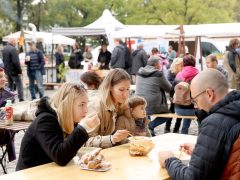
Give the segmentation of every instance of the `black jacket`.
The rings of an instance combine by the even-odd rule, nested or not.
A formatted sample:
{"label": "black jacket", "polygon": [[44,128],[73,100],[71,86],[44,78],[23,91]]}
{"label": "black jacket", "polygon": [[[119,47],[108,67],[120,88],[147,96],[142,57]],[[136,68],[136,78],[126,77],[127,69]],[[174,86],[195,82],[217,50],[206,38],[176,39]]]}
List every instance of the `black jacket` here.
{"label": "black jacket", "polygon": [[10,76],[18,76],[18,74],[22,74],[22,70],[20,65],[20,61],[18,55],[17,49],[13,46],[11,44],[7,44],[9,45],[5,46],[2,52],[3,57],[3,61],[4,65],[5,73]]}
{"label": "black jacket", "polygon": [[132,54],[132,66],[131,73],[132,75],[136,75],[138,71],[141,67],[145,67],[147,64],[148,57],[145,51],[146,50],[140,49],[135,50]]}
{"label": "black jacket", "polygon": [[38,109],[36,113],[37,116],[30,126],[27,130],[23,138],[21,145],[19,157],[17,165],[16,170],[20,170],[44,164],[54,162],[61,166],[65,165],[74,157],[81,146],[87,141],[89,137],[85,129],[79,125],[74,128],[73,132],[64,139],[64,135],[62,130],[58,122],[57,117],[55,111],[48,105],[47,98],[43,98],[40,102]]}
{"label": "black jacket", "polygon": [[223,170],[227,162],[229,154],[231,147],[240,134],[240,91],[232,91],[223,99],[214,106],[211,109],[207,115],[206,118],[202,117],[197,117],[204,120],[201,121],[197,142],[190,161],[189,166],[183,165],[179,159],[175,158],[170,158],[165,161],[165,164],[169,174],[173,179],[182,180],[219,180],[223,172]]}

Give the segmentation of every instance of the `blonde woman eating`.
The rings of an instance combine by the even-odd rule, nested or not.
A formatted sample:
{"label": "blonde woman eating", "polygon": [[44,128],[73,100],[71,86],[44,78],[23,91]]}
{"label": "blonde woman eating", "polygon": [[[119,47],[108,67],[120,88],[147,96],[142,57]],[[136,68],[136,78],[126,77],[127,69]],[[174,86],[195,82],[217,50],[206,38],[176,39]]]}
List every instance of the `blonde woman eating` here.
{"label": "blonde woman eating", "polygon": [[17,165],[16,170],[20,170],[44,164],[54,162],[61,166],[65,166],[76,154],[79,149],[89,138],[88,132],[92,131],[95,127],[99,125],[99,120],[97,114],[91,116],[86,116],[88,111],[87,108],[88,99],[86,90],[82,84],[66,83],[50,98],[45,97],[41,99],[36,113],[36,117],[24,135],[21,145],[19,159]]}

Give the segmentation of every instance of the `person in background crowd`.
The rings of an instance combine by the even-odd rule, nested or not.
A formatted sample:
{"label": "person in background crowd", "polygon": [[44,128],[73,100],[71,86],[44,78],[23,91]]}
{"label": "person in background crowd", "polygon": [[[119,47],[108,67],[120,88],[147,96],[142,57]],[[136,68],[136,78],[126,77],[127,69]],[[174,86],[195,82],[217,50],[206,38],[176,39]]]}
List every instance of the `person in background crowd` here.
{"label": "person in background crowd", "polygon": [[23,87],[22,78],[21,80],[22,71],[18,54],[16,47],[15,47],[17,42],[16,39],[12,38],[10,38],[8,42],[7,46],[5,46],[2,52],[3,58],[4,68],[7,75],[8,82],[8,86],[12,92],[13,91],[15,90],[15,85],[16,85],[18,96],[19,101],[24,101]]}
{"label": "person in background crowd", "polygon": [[240,43],[240,41],[237,39],[231,39],[229,43],[229,46],[226,47],[226,50],[224,56],[224,61],[223,63],[224,67],[228,72],[228,77],[229,87],[232,89],[240,89],[240,58],[237,53],[236,50],[238,47]]}
{"label": "person in background crowd", "polygon": [[56,73],[57,81],[55,82],[59,83],[61,82],[61,78],[59,76],[60,72],[60,68],[64,68],[65,66],[64,59],[63,50],[61,45],[58,45],[57,48],[57,50],[55,54],[54,54],[56,62]]}
{"label": "person in background crowd", "polygon": [[125,69],[126,65],[125,67],[126,56],[125,53],[126,55],[126,50],[121,39],[115,39],[115,48],[113,50],[110,63],[110,67],[113,69],[118,68]]}
{"label": "person in background crowd", "polygon": [[[165,93],[170,91],[171,85],[168,81],[164,75],[162,71],[160,71],[161,67],[160,62],[160,57],[156,56],[151,56],[148,60],[147,65],[144,67],[140,68],[137,74],[136,83],[136,88],[135,95],[140,96],[145,98],[147,102],[147,108],[146,106],[147,114],[148,115],[164,113],[168,113],[169,112],[167,103],[167,99]],[[154,135],[155,137],[154,128],[163,123],[167,120],[169,120],[169,118],[163,118],[157,117],[149,123],[149,128],[153,137]]]}
{"label": "person in background crowd", "polygon": [[81,146],[87,141],[89,137],[88,133],[92,131],[100,122],[96,113],[91,116],[87,116],[88,108],[87,110],[88,99],[86,90],[82,84],[70,83],[65,83],[60,88],[51,98],[45,97],[40,100],[36,113],[36,117],[25,133],[21,144],[20,153],[16,168],[17,171],[20,170],[52,162],[64,167],[74,157]]}
{"label": "person in background crowd", "polygon": [[211,54],[208,56],[207,55],[205,62],[206,60],[206,64],[207,68],[213,68],[218,70],[223,73],[223,74],[226,78],[227,80],[228,78],[228,73],[222,66],[218,65],[218,60],[216,56],[217,55]]}
{"label": "person in background crowd", "polygon": [[174,157],[173,153],[168,151],[158,153],[161,166],[166,168],[171,178],[179,180],[218,180],[240,179],[240,170],[239,161],[240,153],[239,149],[240,145],[240,137],[239,139],[240,131],[240,91],[234,91],[228,92],[228,82],[222,73],[215,69],[208,69],[201,72],[192,79],[191,88],[192,101],[198,110],[196,114],[201,123],[200,122],[199,132],[196,144],[186,143],[182,144],[180,148],[189,155],[192,157],[188,165],[184,165],[178,158]]}
{"label": "person in background crowd", "polygon": [[[189,83],[190,83],[193,78],[198,74],[198,69],[195,68],[196,61],[194,56],[190,55],[185,55],[183,58],[183,69],[177,74],[175,79]],[[175,110],[176,114],[184,116],[193,116],[195,115],[195,111],[194,106],[193,104],[187,105],[189,106],[175,104]],[[181,131],[182,134],[188,134],[188,130],[190,126],[192,120],[190,119],[184,118],[183,121],[183,125]]]}
{"label": "person in background crowd", "polygon": [[173,61],[176,57],[176,52],[171,45],[168,47],[168,54],[167,58],[169,62],[169,65],[170,67]]}
{"label": "person in background crowd", "polygon": [[[12,138],[11,138],[13,133],[15,133],[10,130],[0,129],[0,145],[7,144],[7,150],[8,158],[9,162],[10,162],[16,159],[16,156],[14,142]],[[0,106],[1,108],[5,106],[7,100],[12,100],[10,101],[14,102],[16,94],[15,94],[6,88],[6,76],[3,68],[0,68]],[[1,121],[4,121],[5,114],[6,114],[4,110],[0,109],[0,117]]]}
{"label": "person in background crowd", "polygon": [[89,71],[84,73],[80,76],[80,80],[85,84],[86,84],[88,90],[97,90],[99,87],[102,81],[102,79],[96,72],[92,71]]}
{"label": "person in background crowd", "polygon": [[132,56],[132,66],[131,70],[132,80],[135,85],[136,79],[136,75],[138,71],[141,67],[145,67],[147,63],[148,57],[146,51],[142,48],[144,48],[143,44],[139,44],[137,50],[133,51]]}
{"label": "person in background crowd", "polygon": [[130,98],[128,103],[129,107],[124,112],[124,114],[119,117],[118,118],[116,122],[116,129],[114,130],[118,130],[127,129],[132,135],[137,136],[146,136],[151,137],[151,135],[148,129],[148,125],[149,121],[146,117],[146,107],[147,103],[145,99],[141,97],[137,96],[135,96]]}
{"label": "person in background crowd", "polygon": [[160,53],[158,49],[154,47],[155,48],[152,48],[151,52],[151,56],[159,56],[160,58]]}
{"label": "person in background crowd", "polygon": [[107,49],[107,44],[105,43],[104,42],[101,46],[100,52],[98,57],[99,69],[109,69],[109,65],[111,58],[111,54]]}
{"label": "person in background crowd", "polygon": [[80,47],[78,43],[74,43],[72,47],[72,51],[70,56],[68,64],[71,69],[81,69],[83,68],[83,64],[82,66],[81,63],[83,60],[84,59],[82,53],[80,49]]}
{"label": "person in background crowd", "polygon": [[27,52],[26,57],[25,63],[27,66],[27,73],[29,80],[29,88],[31,95],[32,100],[36,99],[35,88],[35,80],[36,80],[40,98],[42,98],[44,95],[43,79],[43,75],[45,75],[45,71],[44,67],[45,63],[44,59],[43,54],[41,51],[36,48],[35,42],[31,42],[33,41],[29,42],[28,43],[31,51]]}
{"label": "person in background crowd", "polygon": [[95,98],[92,98],[89,104],[89,113],[93,112],[97,112],[98,116],[100,120],[100,124],[95,130],[95,131],[90,134],[90,138],[86,144],[86,146],[100,147],[105,148],[111,147],[125,142],[129,132],[126,130],[117,130],[115,133],[116,121],[117,117],[123,114],[124,111],[127,107],[127,103],[129,95],[130,83],[130,77],[126,71],[122,69],[117,68],[110,71],[109,73],[104,79],[99,88],[99,92]]}
{"label": "person in background crowd", "polygon": [[93,62],[93,56],[91,50],[92,52],[92,49],[91,44],[86,44],[84,54],[83,52],[84,61],[81,62],[81,63],[83,66],[83,71],[85,72],[92,69],[93,64],[92,60]]}
{"label": "person in background crowd", "polygon": [[[175,113],[174,103],[173,102],[174,88],[177,82],[176,83],[175,78],[178,72],[182,71],[183,67],[183,59],[181,58],[175,58],[169,69],[167,78],[170,83],[171,83],[172,87],[169,93],[171,105],[170,103],[170,109],[169,107],[170,112]],[[181,118],[177,118],[176,121],[173,131],[173,133],[178,133],[181,125]],[[166,133],[170,132],[170,130],[172,119],[171,119],[166,122],[166,123],[164,131]]]}

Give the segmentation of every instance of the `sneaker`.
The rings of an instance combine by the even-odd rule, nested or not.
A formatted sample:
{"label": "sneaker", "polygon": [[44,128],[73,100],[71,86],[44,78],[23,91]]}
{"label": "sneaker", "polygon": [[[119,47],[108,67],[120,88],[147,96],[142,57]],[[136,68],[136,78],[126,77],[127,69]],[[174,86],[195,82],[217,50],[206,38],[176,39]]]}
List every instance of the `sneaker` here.
{"label": "sneaker", "polygon": [[150,132],[152,137],[156,136],[154,130],[155,129],[149,129]]}

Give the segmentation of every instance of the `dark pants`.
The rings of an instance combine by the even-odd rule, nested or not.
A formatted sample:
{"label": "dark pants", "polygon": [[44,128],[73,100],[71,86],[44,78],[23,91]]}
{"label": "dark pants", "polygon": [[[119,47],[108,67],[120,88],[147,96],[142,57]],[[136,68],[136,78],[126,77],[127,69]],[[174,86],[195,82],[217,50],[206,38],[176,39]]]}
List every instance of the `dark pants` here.
{"label": "dark pants", "polygon": [[19,101],[23,101],[24,100],[23,89],[23,84],[21,78],[21,76],[10,76],[9,74],[8,79],[8,86],[12,92],[13,91],[15,90],[14,82],[17,88],[18,95]]}
{"label": "dark pants", "polygon": [[[176,121],[173,131],[174,133],[178,133],[179,131],[179,129],[181,125],[182,118],[177,118]],[[170,119],[166,122],[165,129],[166,132],[170,132],[171,122],[172,122],[172,118]],[[175,113],[174,105],[172,102],[169,109],[171,113]]]}
{"label": "dark pants", "polygon": [[154,130],[154,128],[164,123],[170,119],[170,118],[156,117],[154,120],[150,121],[149,125],[149,129]]}

